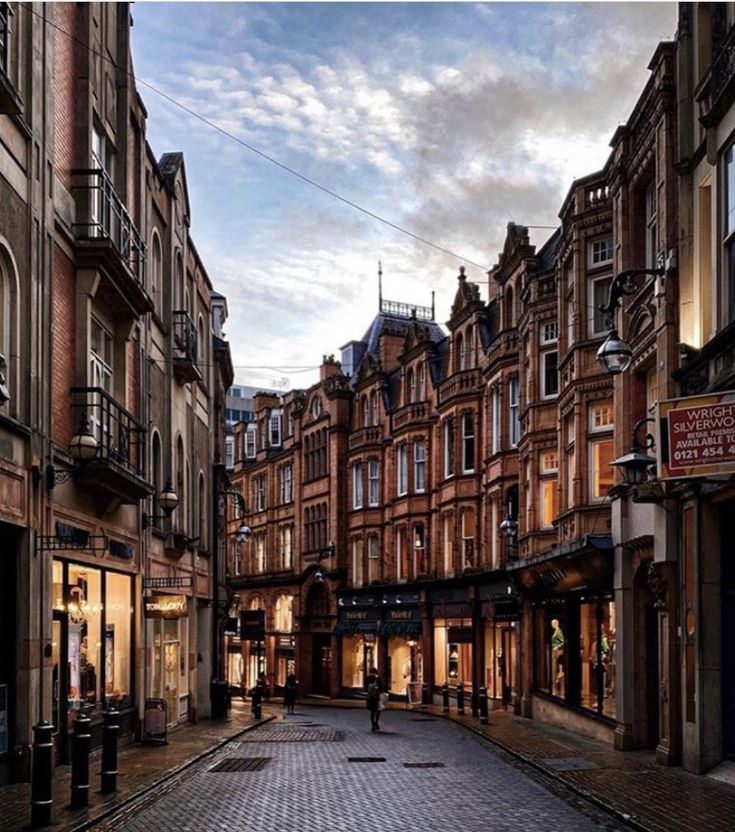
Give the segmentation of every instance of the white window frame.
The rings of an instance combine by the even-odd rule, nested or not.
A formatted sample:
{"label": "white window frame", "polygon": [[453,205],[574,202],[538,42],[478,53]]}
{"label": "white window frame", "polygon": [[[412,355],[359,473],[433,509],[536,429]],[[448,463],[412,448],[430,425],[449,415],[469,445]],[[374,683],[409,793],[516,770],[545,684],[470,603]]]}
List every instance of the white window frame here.
{"label": "white window frame", "polygon": [[[595,277],[589,279],[589,301],[590,313],[588,323],[588,333],[590,337],[606,336],[613,327],[613,317],[608,313],[603,313],[599,308],[603,302],[607,301],[609,294],[609,288],[612,282],[612,276],[608,274],[603,276]],[[602,284],[606,284],[605,290],[598,293],[597,287]]]}
{"label": "white window frame", "polygon": [[511,447],[517,447],[520,441],[521,436],[520,415],[520,382],[518,376],[512,376],[508,382],[509,400],[508,404],[509,420],[509,437]]}
{"label": "white window frame", "polygon": [[491,391],[491,419],[492,429],[491,446],[493,455],[501,451],[502,426],[500,396],[500,391],[496,388]]}
{"label": "white window frame", "polygon": [[249,423],[246,428],[245,433],[245,459],[255,459],[257,452],[257,427],[255,423]]}
{"label": "white window frame", "polygon": [[256,503],[256,511],[264,511],[266,507],[266,474],[260,474],[255,477]]}
{"label": "white window frame", "polygon": [[[590,403],[588,411],[588,431],[595,434],[609,432],[613,430],[614,426],[614,404],[612,400],[596,401]],[[603,424],[596,424],[595,415],[597,407],[608,409],[610,420]]]}
{"label": "white window frame", "polygon": [[455,474],[455,448],[454,450],[455,439],[454,424],[452,419],[445,419],[443,426],[443,467],[444,479],[452,478]]}
{"label": "white window frame", "polygon": [[[472,413],[462,413],[462,466],[464,474],[474,473],[475,469],[475,455],[476,454],[474,416]],[[471,453],[469,452],[471,447]]]}
{"label": "white window frame", "polygon": [[424,493],[426,489],[426,446],[424,442],[420,440],[414,443],[414,491],[417,493]]}
{"label": "white window frame", "polygon": [[379,460],[368,460],[368,502],[369,506],[374,507],[379,505],[379,475],[380,471],[379,464]]}
{"label": "white window frame", "polygon": [[[548,350],[540,353],[540,369],[541,397],[545,399],[553,398],[557,396],[559,391],[558,366],[558,352],[555,350]],[[552,355],[554,356],[556,389],[549,391],[547,384],[547,363]]]}
{"label": "white window frame", "polygon": [[353,509],[361,509],[363,506],[363,471],[361,462],[353,463],[352,470],[352,482],[353,504]]}
{"label": "white window frame", "polygon": [[293,463],[289,462],[280,467],[280,488],[281,504],[291,503],[293,500]]}
{"label": "white window frame", "polygon": [[396,452],[397,492],[398,496],[404,496],[408,491],[407,449],[407,444],[397,445]]}
{"label": "white window frame", "polygon": [[612,236],[588,241],[588,266],[591,268],[598,268],[612,264],[614,250]]}
{"label": "white window frame", "polygon": [[269,425],[269,429],[270,447],[280,447],[282,443],[282,410],[272,410],[270,414]]}
{"label": "white window frame", "polygon": [[551,321],[540,324],[540,342],[542,345],[555,344],[558,340],[558,321]]}

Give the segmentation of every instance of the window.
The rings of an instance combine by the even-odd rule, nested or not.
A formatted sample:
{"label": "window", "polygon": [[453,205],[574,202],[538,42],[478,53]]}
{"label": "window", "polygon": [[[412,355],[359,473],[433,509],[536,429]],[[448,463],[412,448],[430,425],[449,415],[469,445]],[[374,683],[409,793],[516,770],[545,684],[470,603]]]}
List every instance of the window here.
{"label": "window", "polygon": [[444,477],[448,478],[453,476],[455,472],[454,459],[454,423],[452,419],[445,419],[443,426],[443,447]]}
{"label": "window", "polygon": [[414,444],[414,492],[424,492],[426,487],[426,447],[423,441],[416,441]]}
{"label": "window", "polygon": [[321,415],[322,409],[321,399],[318,396],[314,396],[311,403],[311,415],[313,419],[317,419]]}
{"label": "window", "polygon": [[541,518],[541,526],[544,528],[551,528],[554,520],[558,513],[558,482],[556,477],[552,478],[542,478],[540,486]]}
{"label": "window", "polygon": [[282,410],[274,410],[271,411],[269,423],[270,431],[269,443],[271,447],[280,447],[281,443],[282,423]]}
{"label": "window", "polygon": [[574,483],[576,472],[576,456],[574,446],[567,451],[566,460],[566,482],[567,508],[573,507],[575,498],[574,489]]}
{"label": "window", "polygon": [[454,517],[450,514],[445,514],[443,518],[443,537],[444,559],[443,567],[445,576],[452,576],[454,572],[453,541],[454,537]]}
{"label": "window", "polygon": [[113,372],[114,338],[96,319],[92,317],[90,336],[90,386],[102,388],[106,393],[113,393],[113,388],[112,382]]}
{"label": "window", "polygon": [[611,263],[613,259],[613,241],[611,237],[602,239],[594,240],[589,243],[589,266],[593,268]]}
{"label": "window", "polygon": [[614,470],[611,465],[614,451],[612,439],[590,442],[590,497],[594,500],[600,500],[605,498],[614,484]]}
{"label": "window", "polygon": [[407,529],[403,527],[396,528],[396,581],[407,581],[409,568],[407,542]]}
{"label": "window", "polygon": [[368,460],[368,483],[369,489],[368,502],[371,507],[379,505],[379,462],[376,460]]}
{"label": "window", "polygon": [[460,371],[464,369],[464,358],[465,354],[464,349],[464,341],[463,336],[460,332],[456,337],[455,344],[455,372]]}
{"label": "window", "polygon": [[371,583],[380,579],[379,543],[378,536],[371,536],[367,538],[368,550],[368,558],[367,565],[368,571],[367,580]]}
{"label": "window", "polygon": [[[723,305],[728,313],[726,323],[735,319],[735,144],[727,150],[725,157],[725,227],[724,232],[725,250],[725,257],[727,272],[727,281],[726,288],[727,297]],[[708,240],[704,242],[708,244]]]}
{"label": "window", "polygon": [[418,400],[421,401],[425,400],[426,395],[425,380],[425,368],[423,362],[417,366],[417,374]]}
{"label": "window", "polygon": [[414,577],[425,574],[426,572],[426,556],[425,533],[425,527],[423,523],[415,523],[413,526],[413,559]]}
{"label": "window", "polygon": [[590,297],[592,306],[589,318],[590,324],[589,335],[592,336],[605,334],[606,335],[613,326],[613,319],[610,313],[602,311],[601,307],[606,306],[609,299],[610,288],[612,281],[612,277],[604,277],[590,280]]}
{"label": "window", "polygon": [[304,551],[308,552],[312,552],[326,548],[328,539],[327,534],[328,521],[327,516],[327,507],[326,503],[321,503],[306,508],[304,512],[305,523],[304,524]]}
{"label": "window", "polygon": [[369,400],[367,395],[363,395],[362,400],[362,424],[364,428],[370,425],[370,411]]}
{"label": "window", "polygon": [[254,459],[256,456],[257,429],[255,424],[248,424],[246,429],[245,444],[245,459]]}
{"label": "window", "polygon": [[499,391],[496,387],[491,394],[491,419],[492,427],[491,446],[493,455],[501,450],[501,417],[500,396]]}
{"label": "window", "polygon": [[151,270],[151,293],[154,303],[156,313],[160,315],[161,309],[160,309],[162,285],[162,256],[160,240],[158,234],[154,231],[151,238],[151,252],[150,256]]}
{"label": "window", "polygon": [[461,516],[462,544],[462,569],[472,569],[475,565],[475,521],[474,512],[470,511],[464,511]]}
{"label": "window", "polygon": [[408,402],[412,403],[416,401],[416,377],[413,368],[408,369],[408,379],[407,383],[408,391]]}
{"label": "window", "polygon": [[646,189],[645,198],[646,237],[645,260],[646,268],[655,268],[658,252],[657,229],[657,194],[655,182],[651,182]]}
{"label": "window", "polygon": [[281,565],[283,570],[289,570],[293,568],[293,525],[284,525],[280,527],[279,534]]}
{"label": "window", "polygon": [[10,401],[3,406],[4,412],[13,414],[16,404],[14,393],[17,381],[17,373],[13,372],[13,356],[18,354],[17,341],[19,334],[16,299],[17,295],[17,281],[12,259],[4,248],[0,247],[0,384],[5,384],[11,397]]}
{"label": "window", "polygon": [[596,402],[591,404],[589,410],[589,428],[590,432],[595,432],[611,430],[613,426],[614,414],[612,401],[605,401],[603,402]]}
{"label": "window", "polygon": [[352,544],[352,586],[363,586],[363,560],[362,541],[359,539],[353,539]]}
{"label": "window", "polygon": [[555,343],[558,339],[558,325],[556,321],[541,324],[541,328],[540,339],[542,344],[546,344]]}
{"label": "window", "polygon": [[289,595],[281,595],[276,599],[275,610],[275,631],[283,633],[288,633],[292,632],[293,626],[293,596]]}
{"label": "window", "polygon": [[473,473],[475,464],[475,444],[474,417],[474,413],[465,413],[462,417],[462,453],[463,473]]}
{"label": "window", "polygon": [[306,481],[325,476],[328,472],[327,439],[327,428],[323,428],[312,432],[305,437],[304,445],[305,451],[305,477]]}
{"label": "window", "polygon": [[541,353],[541,374],[542,388],[541,393],[542,397],[547,398],[552,397],[558,394],[558,382],[557,359],[558,355],[557,351],[550,351]]}
{"label": "window", "polygon": [[510,436],[510,443],[513,447],[517,446],[520,440],[520,420],[519,381],[518,377],[514,376],[509,381],[509,414]]}
{"label": "window", "polygon": [[254,492],[254,503],[256,512],[265,510],[266,504],[266,474],[262,474],[255,477],[253,482]]}
{"label": "window", "polygon": [[12,13],[9,3],[3,2],[0,5],[0,72],[7,76],[9,75],[11,41],[10,16]]}
{"label": "window", "polygon": [[280,467],[279,472],[280,484],[279,482],[280,492],[280,504],[292,503],[293,499],[293,463],[289,462]]}
{"label": "window", "polygon": [[254,545],[254,573],[261,573],[265,572],[265,545],[266,539],[264,533],[260,533],[255,536]]}
{"label": "window", "polygon": [[372,392],[370,397],[372,416],[372,424],[376,426],[379,424],[378,396],[376,392]]}
{"label": "window", "polygon": [[405,495],[408,489],[407,476],[407,446],[403,444],[398,446],[396,450],[397,460],[397,492],[399,496]]}
{"label": "window", "polygon": [[353,509],[360,509],[363,505],[363,471],[361,463],[354,463],[352,471]]}

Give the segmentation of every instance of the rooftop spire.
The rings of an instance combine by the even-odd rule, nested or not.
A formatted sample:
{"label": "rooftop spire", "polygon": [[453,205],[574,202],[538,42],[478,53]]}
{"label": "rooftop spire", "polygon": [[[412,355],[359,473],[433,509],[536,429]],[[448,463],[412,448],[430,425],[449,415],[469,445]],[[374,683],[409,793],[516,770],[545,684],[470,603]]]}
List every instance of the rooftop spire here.
{"label": "rooftop spire", "polygon": [[379,260],[378,267],[378,272],[379,294],[379,311],[383,310],[382,309],[382,264]]}

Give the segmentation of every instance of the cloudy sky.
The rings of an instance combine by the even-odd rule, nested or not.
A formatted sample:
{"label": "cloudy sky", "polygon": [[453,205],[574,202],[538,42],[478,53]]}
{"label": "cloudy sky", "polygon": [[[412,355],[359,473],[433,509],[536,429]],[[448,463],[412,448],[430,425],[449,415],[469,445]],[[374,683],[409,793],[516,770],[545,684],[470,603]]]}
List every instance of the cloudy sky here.
{"label": "cloudy sky", "polygon": [[378,308],[377,268],[382,261],[384,298],[428,306],[435,290],[437,321],[447,320],[459,266],[465,264],[471,281],[486,282],[485,270],[496,262],[508,221],[535,226],[532,239],[543,243],[572,180],[602,167],[613,131],[625,120],[648,77],[647,65],[659,40],[673,38],[677,24],[674,3],[135,3],[133,49],[137,76],[248,145],[351,202],[458,256],[452,256],[418,241],[312,186],[140,85],[149,112],[148,137],[156,155],[179,149],[185,153],[192,210],[192,234],[216,288],[227,296],[230,314],[227,329],[239,383],[303,388],[314,382],[321,357],[364,333]]}

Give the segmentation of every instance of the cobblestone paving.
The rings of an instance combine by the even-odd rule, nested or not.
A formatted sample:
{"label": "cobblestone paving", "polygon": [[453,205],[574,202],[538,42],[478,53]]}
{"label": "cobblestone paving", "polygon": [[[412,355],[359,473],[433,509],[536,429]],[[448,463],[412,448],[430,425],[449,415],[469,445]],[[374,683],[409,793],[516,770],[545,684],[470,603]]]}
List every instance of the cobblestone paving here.
{"label": "cobblestone paving", "polygon": [[[171,783],[155,796],[126,810],[125,814],[94,828],[102,832],[150,832],[213,832],[236,829],[240,832],[356,832],[366,827],[376,830],[407,829],[431,832],[454,828],[469,832],[539,832],[551,829],[578,832],[623,829],[617,822],[594,820],[536,782],[460,727],[445,721],[421,725],[406,712],[392,709],[383,715],[383,732],[371,734],[366,710],[318,709],[322,729],[343,734],[343,742],[304,742],[287,738],[315,728],[304,724],[311,716],[305,707],[306,717],[288,717],[286,722],[302,729],[262,728],[258,731],[281,732],[281,742],[231,742],[203,766]],[[230,773],[209,771],[219,758],[235,756],[272,758],[263,771]],[[385,762],[349,763],[348,757],[385,757]],[[444,763],[443,767],[405,767],[404,763]]]}

